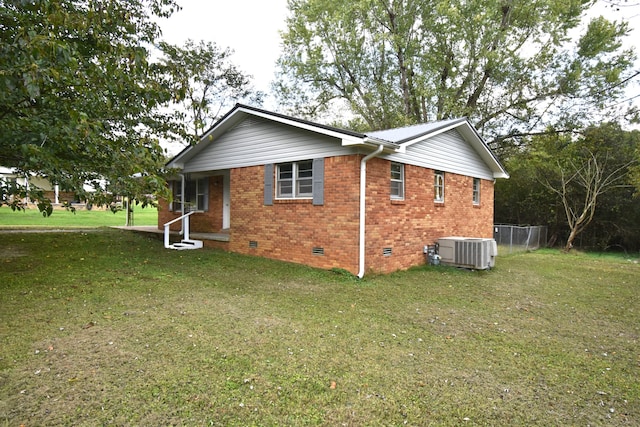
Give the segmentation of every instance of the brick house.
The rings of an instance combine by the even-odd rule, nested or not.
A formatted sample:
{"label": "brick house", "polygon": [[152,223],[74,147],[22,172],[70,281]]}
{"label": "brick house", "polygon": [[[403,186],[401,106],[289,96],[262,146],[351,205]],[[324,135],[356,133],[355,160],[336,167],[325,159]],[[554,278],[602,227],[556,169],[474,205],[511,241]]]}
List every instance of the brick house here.
{"label": "brick house", "polygon": [[239,104],[203,135],[199,143],[184,150],[168,162],[167,166],[182,171],[170,184],[174,195],[173,203],[160,201],[159,227],[188,210],[197,211],[189,218],[192,232],[222,233],[226,239],[206,241],[205,245],[240,253],[249,254],[329,269],[344,269],[361,277],[367,272],[386,273],[424,263],[423,248],[446,236],[493,237],[494,179],[509,176],[468,120],[463,118],[376,132],[360,133],[335,128]]}

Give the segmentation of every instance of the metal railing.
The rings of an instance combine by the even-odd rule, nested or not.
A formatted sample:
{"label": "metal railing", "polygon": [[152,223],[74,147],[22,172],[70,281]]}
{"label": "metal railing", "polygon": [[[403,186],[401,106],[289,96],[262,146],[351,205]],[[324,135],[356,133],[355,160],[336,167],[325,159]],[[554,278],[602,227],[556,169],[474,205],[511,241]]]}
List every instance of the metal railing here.
{"label": "metal railing", "polygon": [[190,222],[188,217],[196,212],[192,211],[187,213],[164,224],[164,248],[170,248],[170,225],[178,221],[183,220],[181,234],[183,234],[183,240],[189,240],[189,231],[190,233],[189,226]]}

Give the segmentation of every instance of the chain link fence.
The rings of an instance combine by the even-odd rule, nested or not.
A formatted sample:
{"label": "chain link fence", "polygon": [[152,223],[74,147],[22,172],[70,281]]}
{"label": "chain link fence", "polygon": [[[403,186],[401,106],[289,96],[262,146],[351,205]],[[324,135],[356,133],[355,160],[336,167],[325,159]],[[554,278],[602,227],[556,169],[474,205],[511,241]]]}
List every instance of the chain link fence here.
{"label": "chain link fence", "polygon": [[504,225],[498,224],[494,226],[494,238],[498,246],[498,254],[509,254],[514,252],[529,251],[538,249],[547,245],[547,226],[526,226]]}

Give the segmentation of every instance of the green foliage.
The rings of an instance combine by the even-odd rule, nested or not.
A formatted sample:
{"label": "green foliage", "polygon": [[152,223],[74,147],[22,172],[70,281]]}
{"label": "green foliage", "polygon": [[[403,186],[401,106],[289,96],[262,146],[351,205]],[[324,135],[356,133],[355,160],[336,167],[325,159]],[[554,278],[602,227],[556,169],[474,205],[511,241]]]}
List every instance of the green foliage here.
{"label": "green foliage", "polygon": [[[496,182],[496,222],[507,223],[548,225],[553,240],[566,241],[570,236],[570,228],[567,224],[567,213],[557,190],[564,190],[568,211],[575,213],[582,212],[592,191],[598,190],[592,218],[577,242],[580,246],[602,249],[613,248],[633,251],[640,249],[640,198],[633,196],[637,191],[634,182],[640,160],[638,149],[640,145],[640,131],[624,131],[617,123],[605,123],[600,126],[588,128],[581,136],[573,137],[549,134],[532,138],[527,147],[513,153],[505,162],[511,176],[509,180]],[[608,176],[612,180],[604,187],[585,187],[576,179],[590,167],[594,167],[594,160],[601,169],[601,184]]]}
{"label": "green foliage", "polygon": [[282,37],[284,50],[279,62],[280,73],[276,88],[283,101],[299,114],[318,115],[345,104],[353,117],[356,128],[378,129],[434,120],[465,116],[470,118],[494,148],[503,148],[509,142],[553,125],[557,131],[578,128],[602,118],[592,113],[594,108],[606,110],[622,93],[635,57],[634,52],[620,50],[621,38],[630,32],[626,23],[612,23],[600,17],[594,19],[576,39],[569,38],[578,31],[582,16],[595,1],[539,0],[505,2],[500,0],[445,1],[407,0],[378,1],[290,0],[287,28]]}
{"label": "green foliage", "polygon": [[162,61],[170,78],[174,96],[173,102],[187,112],[184,118],[192,125],[192,139],[193,144],[219,117],[220,112],[227,110],[237,102],[247,101],[254,104],[261,104],[263,93],[254,91],[250,84],[251,77],[241,72],[230,60],[233,53],[231,49],[220,49],[215,43],[201,41],[197,44],[192,40],[187,40],[183,47],[176,46],[163,42],[159,42],[159,47],[164,56]]}
{"label": "green foliage", "polygon": [[[16,168],[21,176],[36,174],[60,186],[62,190],[74,190],[83,198],[89,198],[97,204],[108,203],[116,192],[136,196],[166,191],[161,169],[166,159],[158,140],[183,134],[180,124],[162,109],[171,99],[171,91],[160,66],[151,62],[148,49],[161,33],[152,16],[168,16],[178,7],[173,0],[119,0],[107,1],[69,0],[4,1],[0,7],[0,151],[0,165]],[[85,194],[83,184],[93,186],[97,191]],[[3,192],[2,203],[10,200],[9,193]],[[45,214],[50,210],[43,204]]]}

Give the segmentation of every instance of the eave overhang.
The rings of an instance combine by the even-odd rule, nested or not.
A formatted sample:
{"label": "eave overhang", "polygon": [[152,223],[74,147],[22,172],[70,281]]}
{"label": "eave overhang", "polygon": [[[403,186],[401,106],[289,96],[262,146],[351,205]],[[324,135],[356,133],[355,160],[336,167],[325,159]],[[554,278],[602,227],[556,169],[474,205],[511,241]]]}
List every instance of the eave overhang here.
{"label": "eave overhang", "polygon": [[231,111],[224,116],[202,135],[197,144],[186,148],[176,155],[165,165],[169,168],[183,168],[185,163],[191,159],[222,135],[249,116],[264,118],[270,121],[335,138],[339,140],[343,146],[362,146],[376,150],[381,144],[386,152],[403,152],[403,148],[397,144],[363,134],[316,123],[240,104],[237,104]]}
{"label": "eave overhang", "polygon": [[489,167],[493,173],[493,178],[501,178],[508,179],[509,175],[498,159],[483,139],[478,133],[473,125],[465,118],[461,118],[447,123],[441,127],[439,127],[430,131],[398,142],[398,145],[404,150],[412,145],[419,143],[454,129],[458,131],[463,137],[474,149],[480,157]]}

